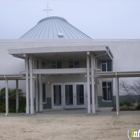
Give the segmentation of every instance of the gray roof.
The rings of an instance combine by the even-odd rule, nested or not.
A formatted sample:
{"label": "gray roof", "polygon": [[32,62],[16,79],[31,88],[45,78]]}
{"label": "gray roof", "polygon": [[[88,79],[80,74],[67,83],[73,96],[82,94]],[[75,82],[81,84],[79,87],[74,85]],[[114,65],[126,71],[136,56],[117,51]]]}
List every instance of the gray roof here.
{"label": "gray roof", "polygon": [[48,17],[43,19],[38,22],[36,26],[35,26],[22,36],[21,35],[20,39],[91,39],[91,38],[79,30],[69,23],[64,18],[55,16],[50,16],[52,17]]}

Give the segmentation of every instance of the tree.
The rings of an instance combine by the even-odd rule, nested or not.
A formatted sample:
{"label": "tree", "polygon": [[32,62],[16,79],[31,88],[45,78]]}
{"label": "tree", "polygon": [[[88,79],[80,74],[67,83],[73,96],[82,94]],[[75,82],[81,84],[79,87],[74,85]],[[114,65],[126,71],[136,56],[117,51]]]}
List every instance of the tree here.
{"label": "tree", "polygon": [[131,95],[137,95],[138,96],[138,100],[137,100],[139,104],[140,102],[140,77],[137,81],[136,79],[132,85],[127,83],[123,81],[120,82],[120,88],[134,103],[135,101],[132,97]]}

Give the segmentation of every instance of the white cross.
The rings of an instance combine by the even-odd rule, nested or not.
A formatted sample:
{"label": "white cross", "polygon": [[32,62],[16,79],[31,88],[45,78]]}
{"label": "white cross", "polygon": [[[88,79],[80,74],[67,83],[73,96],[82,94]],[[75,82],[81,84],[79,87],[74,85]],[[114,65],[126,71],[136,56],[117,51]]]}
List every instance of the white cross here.
{"label": "white cross", "polygon": [[46,15],[49,16],[49,12],[54,10],[52,8],[51,10],[48,4],[47,2],[47,8],[42,10],[44,11],[48,14]]}

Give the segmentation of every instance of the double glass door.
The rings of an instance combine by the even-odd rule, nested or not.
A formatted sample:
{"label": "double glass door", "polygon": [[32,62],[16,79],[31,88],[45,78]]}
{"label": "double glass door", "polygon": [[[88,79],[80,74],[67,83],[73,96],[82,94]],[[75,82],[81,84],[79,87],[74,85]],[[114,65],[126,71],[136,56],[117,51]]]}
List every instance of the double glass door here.
{"label": "double glass door", "polygon": [[59,84],[53,84],[53,90],[52,88],[53,93],[52,100],[52,107],[55,108],[62,108],[66,109],[77,108],[86,108],[86,103],[85,88],[85,84],[83,83],[69,83],[61,84],[57,83]]}

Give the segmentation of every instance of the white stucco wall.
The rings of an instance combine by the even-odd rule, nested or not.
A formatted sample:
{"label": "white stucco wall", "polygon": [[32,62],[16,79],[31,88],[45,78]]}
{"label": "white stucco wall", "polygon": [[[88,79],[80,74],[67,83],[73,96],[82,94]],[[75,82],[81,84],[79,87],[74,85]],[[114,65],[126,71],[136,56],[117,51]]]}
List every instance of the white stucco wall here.
{"label": "white stucco wall", "polygon": [[[114,57],[113,62],[113,71],[140,71],[140,63],[139,65],[140,59],[140,40],[94,40],[87,43],[92,43],[94,47],[95,46],[108,46],[112,52]],[[0,74],[13,74],[21,72],[19,71],[24,71],[24,62],[22,59],[16,58],[8,54],[8,49],[19,48],[25,48],[32,47],[30,48],[37,47],[45,47],[45,43],[46,45],[48,42],[42,41],[30,41],[24,42],[26,41],[12,40],[0,40]],[[64,43],[61,42],[62,46],[64,46],[70,42],[71,41],[64,41]],[[15,82],[10,82],[10,87],[14,87],[15,86]],[[23,81],[20,85],[20,88],[25,88],[24,82]],[[0,89],[5,86],[3,82],[0,82]],[[125,79],[129,82],[132,82],[134,78],[131,78],[131,80],[127,79]],[[86,40],[84,43],[82,44],[87,44],[86,43]],[[51,45],[51,41],[49,41],[49,45],[50,43]],[[58,42],[56,42],[56,45],[58,45]],[[81,41],[80,43],[81,45],[82,43]],[[75,46],[77,43],[76,41]]]}
{"label": "white stucco wall", "polygon": [[[113,71],[140,71],[140,40],[94,40],[94,45],[107,45],[110,49],[113,54],[114,57],[113,62]],[[138,78],[120,78],[120,82],[122,80],[126,82],[127,83],[131,84]],[[124,94],[122,93],[124,92],[120,90],[120,95]],[[113,94],[115,94],[115,88],[112,89],[114,89]],[[113,84],[115,84],[115,81],[113,80],[114,81]],[[112,86],[115,87],[115,85]]]}
{"label": "white stucco wall", "polygon": [[[11,55],[9,55],[8,50],[9,49],[11,49],[15,47],[12,45],[7,44],[3,43],[0,42],[0,74],[19,74],[20,72],[25,70],[25,66],[24,62],[25,64],[24,60],[14,57]],[[25,81],[19,81],[19,88],[23,90],[24,93],[25,91]],[[16,85],[15,81],[9,81],[9,88],[15,88],[16,86]],[[0,89],[5,87],[5,81],[0,81]]]}

